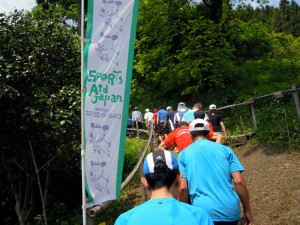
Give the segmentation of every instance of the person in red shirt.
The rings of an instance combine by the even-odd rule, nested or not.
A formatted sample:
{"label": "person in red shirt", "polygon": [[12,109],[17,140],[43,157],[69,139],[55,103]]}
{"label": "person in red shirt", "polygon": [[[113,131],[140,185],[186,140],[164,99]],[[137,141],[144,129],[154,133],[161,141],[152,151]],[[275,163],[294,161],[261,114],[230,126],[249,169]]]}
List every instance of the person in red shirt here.
{"label": "person in red shirt", "polygon": [[153,111],[153,118],[154,122],[153,126],[154,124],[154,129],[158,128],[157,127],[157,116],[158,118],[157,112],[157,108],[154,108]]}
{"label": "person in red shirt", "polygon": [[189,145],[193,143],[192,136],[190,135],[188,123],[184,121],[181,121],[176,129],[170,133],[168,135],[160,144],[158,147],[158,149],[165,150],[167,150],[173,147],[177,147],[178,152],[180,152],[186,148]]}

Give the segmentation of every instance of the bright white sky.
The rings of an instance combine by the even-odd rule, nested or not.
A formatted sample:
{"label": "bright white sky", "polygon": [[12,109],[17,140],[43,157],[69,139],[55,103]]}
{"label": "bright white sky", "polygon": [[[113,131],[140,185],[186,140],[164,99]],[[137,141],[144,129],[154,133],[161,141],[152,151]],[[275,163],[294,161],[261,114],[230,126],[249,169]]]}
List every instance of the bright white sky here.
{"label": "bright white sky", "polygon": [[[34,0],[0,0],[0,12],[11,12],[15,10],[15,9],[19,10],[23,9],[31,11],[30,10],[36,5],[36,1]],[[281,0],[269,0],[269,5],[278,6],[280,1]],[[254,8],[258,5],[255,0],[254,1],[248,0],[247,0]],[[300,5],[300,0],[295,0],[297,3],[298,4]]]}
{"label": "bright white sky", "polygon": [[1,13],[6,12],[6,13],[14,11],[15,9],[19,10],[23,9],[31,11],[30,10],[37,5],[35,0],[0,0],[0,11]]}

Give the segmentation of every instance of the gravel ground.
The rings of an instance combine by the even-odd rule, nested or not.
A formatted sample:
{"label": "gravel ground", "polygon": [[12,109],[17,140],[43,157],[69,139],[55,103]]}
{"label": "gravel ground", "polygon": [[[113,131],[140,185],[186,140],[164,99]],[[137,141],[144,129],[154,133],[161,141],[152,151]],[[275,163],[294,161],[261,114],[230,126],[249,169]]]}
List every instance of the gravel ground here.
{"label": "gravel ground", "polygon": [[300,210],[299,206],[300,200],[300,151],[293,150],[293,151],[278,149],[260,144],[252,143],[242,147],[234,149],[245,169],[243,175],[246,181],[249,191],[254,220],[254,224],[259,225],[282,225],[300,225]]}

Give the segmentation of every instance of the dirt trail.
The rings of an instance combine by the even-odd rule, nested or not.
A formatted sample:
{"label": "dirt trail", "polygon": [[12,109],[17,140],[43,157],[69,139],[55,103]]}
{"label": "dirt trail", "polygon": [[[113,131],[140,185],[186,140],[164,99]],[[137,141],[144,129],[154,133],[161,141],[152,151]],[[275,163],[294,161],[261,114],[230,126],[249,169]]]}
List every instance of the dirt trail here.
{"label": "dirt trail", "polygon": [[282,225],[300,225],[300,209],[299,205],[300,201],[300,151],[295,151],[279,150],[271,147],[267,147],[261,144],[249,144],[243,147],[234,149],[245,169],[244,175],[250,194],[250,198],[254,219],[255,225]]}

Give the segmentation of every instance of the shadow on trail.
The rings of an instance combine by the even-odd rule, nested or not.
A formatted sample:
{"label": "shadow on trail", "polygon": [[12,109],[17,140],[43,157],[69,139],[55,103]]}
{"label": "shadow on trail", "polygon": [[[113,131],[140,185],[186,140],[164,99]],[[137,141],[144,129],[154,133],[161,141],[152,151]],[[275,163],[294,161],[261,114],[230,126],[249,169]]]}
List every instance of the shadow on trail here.
{"label": "shadow on trail", "polygon": [[264,154],[269,155],[287,154],[291,154],[291,153],[296,151],[300,151],[300,149],[296,148],[294,148],[290,150],[288,144],[287,146],[283,146],[273,145],[261,143],[257,143],[253,145],[250,145],[248,150],[247,150],[243,156],[243,157],[247,157],[258,151],[262,151]]}

